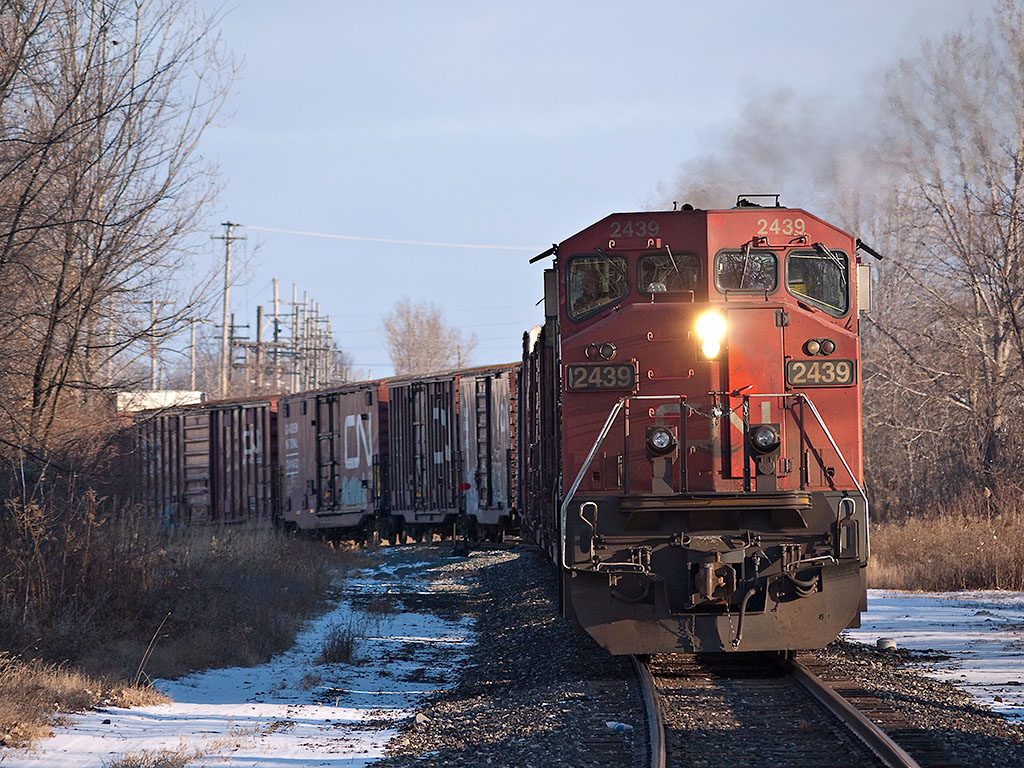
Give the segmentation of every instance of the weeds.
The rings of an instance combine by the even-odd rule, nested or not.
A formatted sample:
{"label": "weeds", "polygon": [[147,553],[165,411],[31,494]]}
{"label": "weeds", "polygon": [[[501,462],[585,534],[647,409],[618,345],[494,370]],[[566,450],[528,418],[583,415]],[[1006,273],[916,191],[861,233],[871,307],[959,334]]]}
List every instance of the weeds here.
{"label": "weeds", "polygon": [[48,725],[58,712],[80,711],[97,706],[138,706],[163,702],[167,699],[150,687],[135,687],[91,677],[62,666],[47,664],[37,661],[25,661],[0,652],[0,745],[12,747],[26,746],[36,739],[48,733]]}
{"label": "weeds", "polygon": [[971,517],[954,514],[936,514],[874,524],[872,528],[872,554],[868,569],[869,586],[879,588],[936,591],[971,589],[991,589],[1024,590],[1024,539],[1020,534],[1024,516],[1015,510]]}
{"label": "weeds", "polygon": [[395,597],[390,594],[380,594],[373,597],[366,603],[364,610],[368,613],[376,614],[382,616],[391,616],[398,612],[396,605]]}
{"label": "weeds", "polygon": [[109,762],[103,764],[104,768],[183,768],[192,762],[206,756],[205,752],[199,749],[180,745],[176,750],[146,750],[121,756]]}
{"label": "weeds", "polygon": [[[91,492],[76,499],[46,502],[29,498],[8,500],[0,517],[0,655],[0,678],[0,741],[23,746],[46,732],[55,712],[79,709],[148,689],[94,681],[121,679],[143,684],[157,677],[172,678],[200,668],[258,664],[293,644],[301,622],[321,609],[337,569],[355,561],[354,552],[333,550],[317,542],[278,536],[272,530],[229,529],[158,530],[134,510],[108,510]],[[145,758],[171,759],[162,753]],[[62,675],[73,682],[53,682]]]}
{"label": "weeds", "polygon": [[321,675],[315,672],[306,672],[299,681],[298,687],[303,690],[310,690],[320,685],[324,681]]}
{"label": "weeds", "polygon": [[316,663],[325,664],[337,663],[348,664],[355,661],[358,642],[365,634],[365,626],[357,623],[351,616],[345,625],[334,625],[328,631],[324,639]]}
{"label": "weeds", "polygon": [[34,504],[7,503],[7,513],[0,520],[0,636],[2,647],[54,662],[70,661],[95,674],[112,674],[144,682],[154,677],[175,677],[200,667],[258,664],[293,643],[299,623],[321,607],[335,567],[353,559],[353,553],[331,550],[317,543],[278,536],[271,530],[201,529],[155,532],[135,513],[100,516],[95,499],[87,499],[76,509],[62,513]]}

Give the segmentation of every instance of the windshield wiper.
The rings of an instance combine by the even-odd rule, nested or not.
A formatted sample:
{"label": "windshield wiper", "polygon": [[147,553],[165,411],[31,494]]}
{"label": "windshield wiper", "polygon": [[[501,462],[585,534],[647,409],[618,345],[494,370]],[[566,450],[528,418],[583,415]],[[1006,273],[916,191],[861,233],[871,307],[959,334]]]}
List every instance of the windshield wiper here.
{"label": "windshield wiper", "polygon": [[816,242],[811,245],[816,251],[832,261],[840,272],[840,276],[844,284],[847,282],[846,273],[846,266],[841,258],[820,242]]}

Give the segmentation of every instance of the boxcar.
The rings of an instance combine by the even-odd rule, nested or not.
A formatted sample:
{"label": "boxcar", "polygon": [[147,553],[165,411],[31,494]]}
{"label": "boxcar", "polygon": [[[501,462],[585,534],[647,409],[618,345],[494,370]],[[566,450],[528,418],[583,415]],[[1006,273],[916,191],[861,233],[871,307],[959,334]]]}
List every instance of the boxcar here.
{"label": "boxcar", "polygon": [[498,538],[514,521],[515,413],[514,384],[517,365],[512,364],[389,380],[388,389],[390,471],[388,485],[392,516],[401,522],[403,535],[411,535],[418,539],[427,534],[449,535],[460,519],[466,527],[465,534]]}
{"label": "boxcar", "polygon": [[181,525],[208,523],[270,523],[276,506],[277,422],[277,399],[230,400],[135,413],[134,423],[137,439],[137,457],[141,466],[142,484],[141,502],[154,518],[164,524]]}
{"label": "boxcar", "polygon": [[281,459],[281,500],[279,518],[286,528],[301,530],[329,530],[335,535],[364,540],[387,528],[386,484],[388,447],[387,433],[388,417],[387,388],[381,382],[368,382],[285,396],[280,399],[279,451]]}

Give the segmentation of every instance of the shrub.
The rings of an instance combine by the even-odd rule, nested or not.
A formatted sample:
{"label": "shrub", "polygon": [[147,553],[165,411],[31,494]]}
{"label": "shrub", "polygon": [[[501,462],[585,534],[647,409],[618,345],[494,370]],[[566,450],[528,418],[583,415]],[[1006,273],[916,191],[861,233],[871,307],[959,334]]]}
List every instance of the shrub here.
{"label": "shrub", "polygon": [[365,635],[365,627],[357,623],[351,616],[345,625],[334,625],[328,631],[322,643],[317,662],[321,664],[340,663],[346,664],[354,662],[359,639]]}
{"label": "shrub", "polygon": [[26,661],[0,652],[0,743],[12,747],[24,746],[48,732],[48,724],[58,712],[79,711],[101,705],[132,706],[157,703],[167,699],[150,687],[135,687],[102,679],[93,678],[65,667],[34,661]]}
{"label": "shrub", "polygon": [[184,531],[155,530],[135,511],[104,512],[95,498],[87,494],[78,504],[59,510],[41,503],[6,502],[6,514],[0,517],[0,648],[55,663],[72,662],[94,674],[112,674],[127,678],[174,677],[201,667],[257,664],[293,644],[300,622],[322,607],[336,568],[352,561],[353,553],[332,550],[321,543],[281,536],[268,529],[201,528]]}

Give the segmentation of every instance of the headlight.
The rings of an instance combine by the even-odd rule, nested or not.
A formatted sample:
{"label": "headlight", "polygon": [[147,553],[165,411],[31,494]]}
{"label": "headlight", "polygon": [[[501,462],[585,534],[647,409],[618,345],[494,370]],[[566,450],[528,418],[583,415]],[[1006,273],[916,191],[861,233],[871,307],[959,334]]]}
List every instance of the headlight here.
{"label": "headlight", "polygon": [[776,449],[780,443],[780,436],[777,430],[773,426],[767,425],[758,425],[751,428],[749,432],[749,438],[752,449],[757,453],[768,453]]}
{"label": "headlight", "polygon": [[719,312],[711,311],[700,316],[697,321],[696,332],[701,345],[701,349],[705,357],[709,359],[716,357],[720,353],[722,343],[725,337],[726,329],[726,320]]}
{"label": "headlight", "polygon": [[648,447],[652,453],[659,456],[669,453],[674,449],[676,442],[675,437],[669,428],[660,426],[648,428],[646,439]]}

